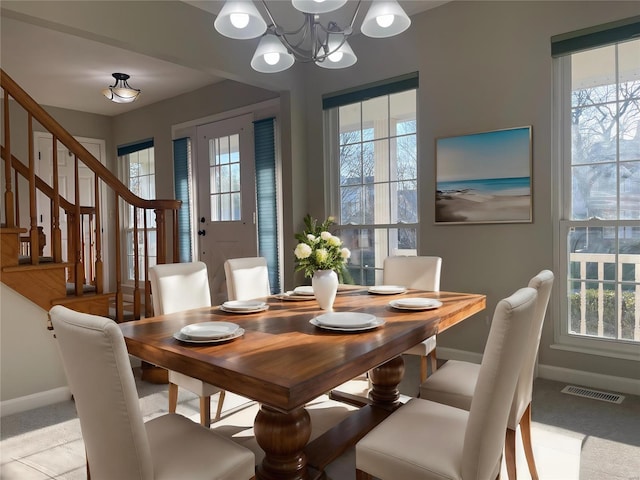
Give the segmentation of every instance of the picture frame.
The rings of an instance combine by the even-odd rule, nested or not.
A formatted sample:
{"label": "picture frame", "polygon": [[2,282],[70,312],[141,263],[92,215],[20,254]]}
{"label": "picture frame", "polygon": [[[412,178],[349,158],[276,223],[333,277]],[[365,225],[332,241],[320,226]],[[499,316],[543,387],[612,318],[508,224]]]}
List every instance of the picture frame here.
{"label": "picture frame", "polygon": [[435,224],[528,223],[532,223],[533,188],[532,169],[532,126],[523,126],[457,136],[436,138],[435,182]]}

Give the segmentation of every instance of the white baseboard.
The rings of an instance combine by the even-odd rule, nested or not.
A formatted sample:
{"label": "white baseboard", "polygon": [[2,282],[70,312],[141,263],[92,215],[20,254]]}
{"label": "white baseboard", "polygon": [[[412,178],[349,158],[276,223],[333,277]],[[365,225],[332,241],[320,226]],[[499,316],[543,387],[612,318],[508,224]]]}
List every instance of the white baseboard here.
{"label": "white baseboard", "polygon": [[68,387],[60,387],[58,388],[0,402],[0,415],[2,417],[57,403],[69,400],[71,397],[71,393]]}
{"label": "white baseboard", "polygon": [[478,353],[449,348],[443,347],[438,346],[436,351],[438,356],[436,357],[448,360],[456,360],[463,361],[480,364],[482,360],[482,354]]}
{"label": "white baseboard", "polygon": [[[618,393],[623,393],[635,395],[640,395],[640,380],[623,377],[612,376],[548,365],[537,364],[537,376],[541,378],[587,387]],[[482,354],[443,347],[437,347],[437,358],[458,360],[481,364]]]}
{"label": "white baseboard", "polygon": [[[0,402],[0,417],[2,417],[61,402],[66,401],[72,398],[72,393],[67,386],[12,399]],[[141,361],[137,357],[129,356],[132,368],[140,367]]]}
{"label": "white baseboard", "polygon": [[623,377],[612,376],[583,371],[576,370],[560,367],[538,364],[539,377],[543,378],[573,384],[579,386],[583,386],[618,393],[623,393],[635,395],[640,395],[640,380]]}

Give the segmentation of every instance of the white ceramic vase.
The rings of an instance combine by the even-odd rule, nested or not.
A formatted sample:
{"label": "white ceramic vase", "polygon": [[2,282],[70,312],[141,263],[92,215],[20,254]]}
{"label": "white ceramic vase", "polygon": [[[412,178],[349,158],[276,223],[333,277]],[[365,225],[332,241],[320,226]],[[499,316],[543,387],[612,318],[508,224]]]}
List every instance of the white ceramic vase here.
{"label": "white ceramic vase", "polygon": [[334,270],[319,270],[314,272],[312,279],[312,286],[315,297],[321,309],[330,311],[333,309],[333,305],[337,292],[339,282],[337,274]]}

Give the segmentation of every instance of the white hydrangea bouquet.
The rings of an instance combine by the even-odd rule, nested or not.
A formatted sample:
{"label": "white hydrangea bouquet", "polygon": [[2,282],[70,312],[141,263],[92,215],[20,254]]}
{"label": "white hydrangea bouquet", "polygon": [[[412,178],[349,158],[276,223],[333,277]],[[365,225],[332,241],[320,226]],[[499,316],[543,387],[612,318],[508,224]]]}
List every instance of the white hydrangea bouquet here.
{"label": "white hydrangea bouquet", "polygon": [[330,233],[329,228],[335,223],[332,216],[320,224],[308,214],[304,218],[305,230],[301,233],[296,233],[295,237],[299,242],[294,251],[297,265],[296,271],[303,270],[306,277],[312,277],[315,271],[324,270],[334,270],[342,280],[346,264],[351,255],[350,249],[342,246],[342,239]]}

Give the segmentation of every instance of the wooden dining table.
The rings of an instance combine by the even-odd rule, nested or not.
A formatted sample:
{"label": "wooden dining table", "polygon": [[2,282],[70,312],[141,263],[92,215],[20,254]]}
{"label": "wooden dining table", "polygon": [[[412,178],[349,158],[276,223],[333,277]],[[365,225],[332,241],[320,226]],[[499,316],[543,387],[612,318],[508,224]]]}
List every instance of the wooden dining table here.
{"label": "wooden dining table", "polygon": [[[258,402],[260,407],[254,422],[255,439],[266,455],[256,469],[256,478],[262,480],[305,480],[321,477],[324,468],[400,405],[399,385],[405,371],[401,353],[431,336],[451,327],[487,307],[485,295],[479,294],[411,290],[399,295],[378,295],[369,293],[366,287],[352,287],[339,290],[333,308],[334,312],[359,312],[373,315],[385,323],[373,329],[347,332],[323,329],[309,322],[326,311],[319,309],[317,301],[287,301],[272,297],[264,299],[268,304],[268,310],[247,314],[227,312],[216,306],[163,315],[120,324],[130,354],[150,363],[194,377]],[[373,386],[365,405],[326,433],[310,442],[311,422],[305,404],[367,371]],[[230,341],[206,344],[185,343],[174,338],[174,333],[191,324],[211,321],[233,322],[245,330],[243,335]],[[442,307],[426,310],[399,310],[389,305],[390,300],[407,297],[433,298],[442,302]]]}

